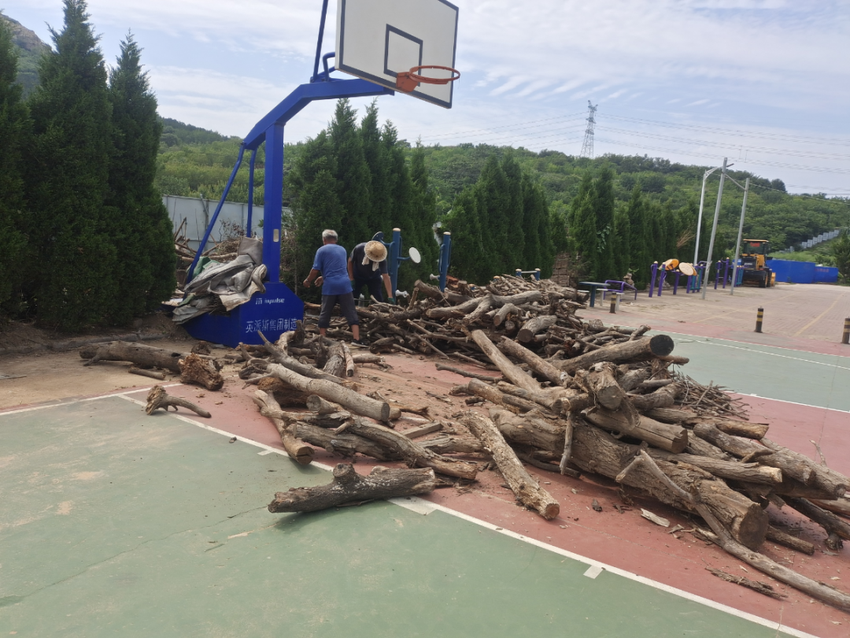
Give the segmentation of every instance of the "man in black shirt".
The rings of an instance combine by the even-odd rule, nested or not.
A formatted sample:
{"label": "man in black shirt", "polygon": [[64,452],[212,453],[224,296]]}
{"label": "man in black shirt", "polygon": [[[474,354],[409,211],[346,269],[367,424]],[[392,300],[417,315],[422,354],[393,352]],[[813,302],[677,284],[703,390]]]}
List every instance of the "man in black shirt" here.
{"label": "man in black shirt", "polygon": [[363,286],[368,286],[369,294],[380,302],[385,300],[381,289],[381,282],[383,281],[389,303],[394,303],[391,279],[388,273],[386,264],[387,250],[382,242],[375,240],[358,244],[352,251],[348,261],[348,271],[352,286],[354,299],[358,297]]}

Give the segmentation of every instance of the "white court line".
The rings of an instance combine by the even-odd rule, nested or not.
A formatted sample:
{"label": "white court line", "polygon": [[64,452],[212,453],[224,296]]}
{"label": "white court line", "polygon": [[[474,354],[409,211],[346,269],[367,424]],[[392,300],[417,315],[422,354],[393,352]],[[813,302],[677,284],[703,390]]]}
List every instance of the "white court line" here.
{"label": "white court line", "polygon": [[[720,343],[720,341],[729,341],[729,343],[735,343],[760,347],[767,347],[785,350],[792,352],[798,352],[812,354],[822,354],[809,351],[803,351],[775,346],[763,346],[760,344],[750,344],[746,342],[740,342],[707,337],[699,337],[692,335],[688,335],[681,333],[668,333],[690,338],[693,343],[700,343],[714,345],[727,348],[747,351],[747,352],[760,354],[802,362],[850,371],[850,367],[841,366],[836,363],[829,363],[801,358],[777,353],[769,352],[757,349]],[[836,355],[824,354],[821,356],[830,357],[840,357],[843,355]]]}
{"label": "white court line", "polygon": [[[426,515],[435,511],[439,511],[509,537],[585,564],[590,568],[583,574],[593,578],[605,571],[653,588],[757,624],[799,638],[817,638],[816,636],[783,625],[671,586],[575,553],[503,528],[466,514],[425,500],[418,497],[389,499],[395,504],[422,515]],[[143,406],[147,403],[126,395],[140,391],[115,393],[101,397],[74,400],[63,403],[24,409],[13,412],[0,413],[0,416],[52,407],[59,407],[94,400],[116,397]],[[170,411],[168,415],[181,421],[230,438],[234,438],[233,433],[210,426]],[[238,440],[271,453],[286,456],[286,452],[259,442],[239,436],[234,436]],[[310,464],[329,472],[333,467],[321,463],[314,462]]]}

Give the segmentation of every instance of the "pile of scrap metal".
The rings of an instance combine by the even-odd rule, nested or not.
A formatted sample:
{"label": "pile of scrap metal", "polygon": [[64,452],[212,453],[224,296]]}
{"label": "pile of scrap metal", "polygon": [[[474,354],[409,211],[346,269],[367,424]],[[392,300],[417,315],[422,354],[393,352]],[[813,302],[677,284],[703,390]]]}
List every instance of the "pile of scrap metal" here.
{"label": "pile of scrap metal", "polygon": [[236,258],[228,262],[219,262],[206,257],[201,258],[194,270],[194,276],[184,288],[184,298],[173,311],[173,322],[181,324],[204,313],[223,313],[249,301],[256,292],[265,292],[263,281],[267,276],[267,268],[262,262],[262,243],[261,239],[243,237],[240,242]]}

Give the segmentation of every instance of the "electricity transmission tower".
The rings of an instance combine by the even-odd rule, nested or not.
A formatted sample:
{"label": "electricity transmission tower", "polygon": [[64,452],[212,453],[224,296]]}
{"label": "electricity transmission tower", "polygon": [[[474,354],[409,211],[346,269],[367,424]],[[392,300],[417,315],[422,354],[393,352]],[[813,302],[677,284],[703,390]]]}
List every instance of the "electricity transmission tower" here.
{"label": "electricity transmission tower", "polygon": [[587,126],[583,143],[582,148],[580,153],[580,157],[588,157],[592,159],[594,154],[594,129],[595,121],[594,116],[598,105],[593,105],[588,99],[588,109]]}

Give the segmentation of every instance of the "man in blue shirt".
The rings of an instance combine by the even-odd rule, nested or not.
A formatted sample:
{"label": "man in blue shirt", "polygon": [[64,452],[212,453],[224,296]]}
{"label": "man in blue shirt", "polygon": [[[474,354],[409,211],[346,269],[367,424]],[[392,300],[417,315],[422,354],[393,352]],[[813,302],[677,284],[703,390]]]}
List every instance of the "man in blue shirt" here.
{"label": "man in blue shirt", "polygon": [[330,323],[331,312],[338,302],[352,332],[353,339],[352,346],[366,347],[360,340],[359,321],[354,302],[347,266],[347,252],[344,247],[337,244],[338,236],[335,230],[325,229],[322,234],[323,246],[317,250],[311,271],[303,283],[308,289],[314,281],[322,287],[322,301],[318,325],[321,335],[325,336]]}

